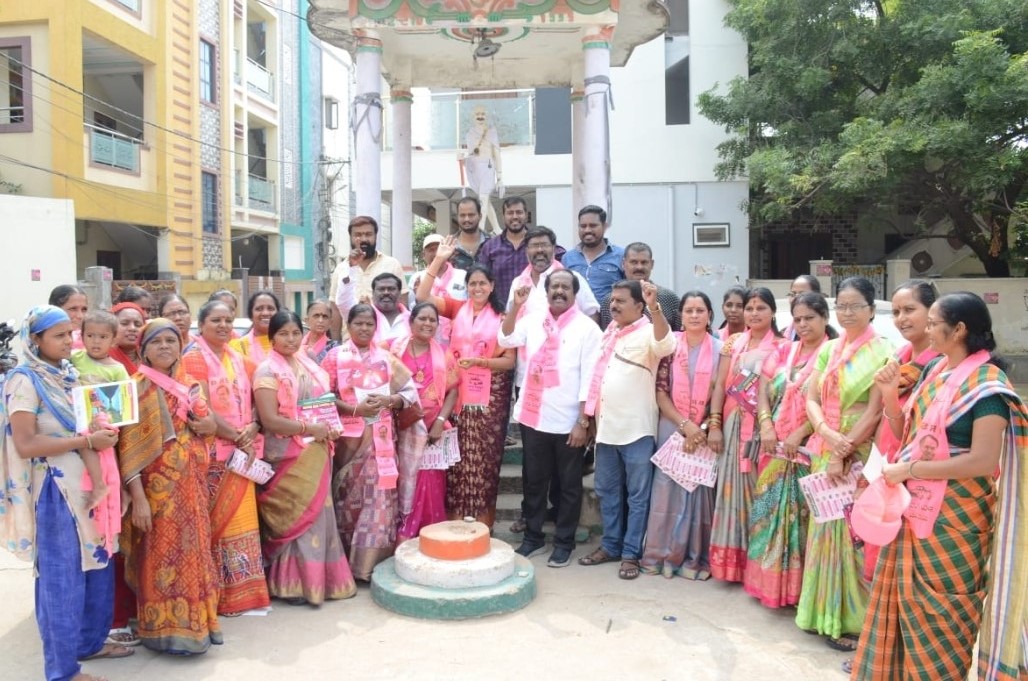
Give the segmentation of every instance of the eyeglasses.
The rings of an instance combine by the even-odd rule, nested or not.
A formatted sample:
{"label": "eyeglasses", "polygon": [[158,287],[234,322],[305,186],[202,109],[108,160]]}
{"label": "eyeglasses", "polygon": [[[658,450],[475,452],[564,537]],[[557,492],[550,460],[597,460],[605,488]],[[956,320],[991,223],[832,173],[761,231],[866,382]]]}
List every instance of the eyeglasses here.
{"label": "eyeglasses", "polygon": [[872,307],[868,304],[861,304],[837,305],[839,304],[833,306],[833,310],[839,313],[855,313],[865,308]]}
{"label": "eyeglasses", "polygon": [[166,311],[164,317],[171,318],[183,316],[189,316],[190,314],[189,310],[181,309],[183,310],[172,310]]}

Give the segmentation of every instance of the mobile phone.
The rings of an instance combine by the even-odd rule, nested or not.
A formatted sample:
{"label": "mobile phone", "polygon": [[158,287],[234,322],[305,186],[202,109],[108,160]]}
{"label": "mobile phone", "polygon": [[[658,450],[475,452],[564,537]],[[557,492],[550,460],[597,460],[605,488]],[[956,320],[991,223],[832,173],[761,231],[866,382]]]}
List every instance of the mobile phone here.
{"label": "mobile phone", "polygon": [[362,243],[360,247],[363,253],[365,258],[370,258],[373,256],[375,248],[374,244],[366,243]]}

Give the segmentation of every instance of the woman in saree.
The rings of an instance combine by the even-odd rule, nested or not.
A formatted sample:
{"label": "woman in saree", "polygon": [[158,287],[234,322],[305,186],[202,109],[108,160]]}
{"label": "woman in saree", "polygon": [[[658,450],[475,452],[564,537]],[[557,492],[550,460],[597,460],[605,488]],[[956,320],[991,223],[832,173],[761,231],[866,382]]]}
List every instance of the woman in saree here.
{"label": "woman in saree", "polygon": [[495,292],[495,278],[487,266],[477,264],[468,268],[466,277],[467,301],[432,295],[432,283],[455,250],[455,239],[448,239],[438,246],[435,259],[427,267],[416,292],[418,302],[432,302],[443,316],[453,320],[449,347],[458,361],[461,381],[458,394],[457,423],[461,460],[447,471],[447,512],[450,519],[472,517],[492,528],[495,520],[500,471],[510,412],[512,371],[516,358],[515,350],[501,348],[496,340],[505,308]]}
{"label": "woman in saree", "polygon": [[281,309],[281,304],[274,292],[261,290],[254,293],[248,301],[247,314],[252,323],[251,331],[239,338],[232,338],[231,347],[255,366],[259,364],[265,360],[271,348],[271,340],[268,334],[271,317]]}
{"label": "woman in saree", "polygon": [[227,462],[238,448],[250,457],[261,457],[263,444],[252,402],[251,366],[229,346],[234,325],[231,309],[221,301],[205,303],[198,312],[199,333],[191,349],[184,354],[182,361],[187,373],[201,383],[210,403],[210,407],[218,426],[214,443],[214,453],[209,465],[211,543],[215,564],[219,567],[221,592],[218,608],[218,615],[234,616],[248,610],[266,607],[270,602],[262,558],[255,488],[253,481],[228,470]]}
{"label": "woman in saree", "polygon": [[301,419],[298,402],[322,396],[330,391],[329,375],[302,350],[302,323],[295,313],[284,309],[273,316],[269,326],[272,348],[267,359],[256,369],[253,382],[256,405],[265,433],[264,457],[274,468],[275,474],[258,496],[258,507],[264,531],[264,554],[268,562],[267,573],[270,594],[295,605],[306,604],[319,605],[326,600],[350,598],[357,591],[340,539],[330,491],[332,475],[332,441],[340,434],[325,424]]}
{"label": "woman in saree", "polygon": [[[452,428],[449,421],[457,400],[459,380],[455,358],[436,339],[440,316],[432,303],[419,303],[410,311],[411,336],[399,339],[392,344],[391,351],[410,371],[419,396],[424,416],[422,421],[428,435],[410,435],[411,447],[402,453],[409,457],[410,475],[404,476],[401,470],[400,491],[401,524],[398,534],[398,542],[418,536],[421,527],[446,520],[446,469],[420,469],[420,463],[425,445],[437,443],[446,431]],[[414,482],[405,484],[405,477]]]}
{"label": "woman in saree", "polygon": [[733,286],[726,291],[723,297],[722,312],[724,319],[716,334],[721,341],[726,341],[731,336],[746,331],[746,325],[744,317],[744,307],[749,292],[744,286]]}
{"label": "woman in saree", "polygon": [[[851,277],[842,281],[836,294],[835,311],[842,330],[839,337],[825,344],[817,355],[815,367],[808,381],[806,411],[814,432],[806,444],[811,453],[811,473],[825,473],[834,480],[843,481],[850,473],[850,468],[855,461],[865,462],[870,451],[871,441],[881,415],[881,393],[874,383],[874,375],[892,355],[893,350],[886,340],[877,335],[871,324],[875,312],[873,283],[862,277]],[[864,620],[870,588],[863,576],[863,549],[853,538],[846,518],[817,523],[811,517],[804,561],[802,584],[796,619],[799,628],[826,636],[828,645],[837,650],[853,650]]]}
{"label": "woman in saree", "polygon": [[330,351],[321,365],[329,376],[330,389],[337,395],[336,405],[342,417],[343,434],[338,443],[333,491],[339,530],[355,579],[370,581],[374,567],[394,553],[399,523],[398,476],[396,444],[395,412],[418,403],[418,395],[409,370],[389,353],[373,344],[377,321],[376,309],[366,304],[359,304],[350,309],[346,323],[350,339]]}
{"label": "woman in saree", "polygon": [[710,447],[718,456],[715,507],[712,522],[710,558],[712,576],[716,579],[733,582],[743,582],[747,559],[749,528],[749,516],[756,476],[756,464],[760,443],[754,432],[760,379],[771,377],[776,370],[783,341],[775,324],[775,299],[769,289],[758,287],[747,291],[744,301],[744,317],[747,327],[745,332],[731,336],[721,348],[722,360],[712,396],[707,440]]}
{"label": "woman in saree", "polygon": [[102,449],[114,446],[118,436],[114,430],[104,429],[77,435],[71,393],[77,382],[70,360],[73,325],[65,311],[51,305],[30,309],[21,328],[21,363],[7,375],[3,388],[3,408],[0,412],[0,482],[3,486],[0,542],[17,556],[35,564],[35,614],[43,646],[44,669],[47,680],[101,681],[99,677],[83,673],[79,662],[86,659],[124,657],[134,652],[119,644],[105,642],[112,617],[113,571],[106,539],[92,521],[89,496],[81,490],[85,469],[78,449]]}
{"label": "woman in saree", "polygon": [[118,329],[109,355],[123,365],[130,376],[135,373],[141,359],[138,352],[138,339],[147,317],[145,310],[134,302],[123,302],[115,305],[110,309],[118,321]]}
{"label": "woman in saree", "polygon": [[301,348],[305,353],[319,365],[331,349],[338,345],[337,341],[329,337],[328,332],[331,316],[331,308],[326,300],[320,299],[310,303],[307,308],[305,321],[309,330],[303,338]]}
{"label": "woman in saree", "polygon": [[791,298],[792,321],[790,326],[798,339],[788,347],[786,358],[772,377],[762,377],[758,401],[761,447],[756,484],[750,518],[750,531],[744,589],[767,607],[774,608],[794,605],[799,601],[808,518],[807,506],[797,481],[810,473],[810,458],[800,450],[813,430],[806,413],[806,386],[815,366],[816,356],[825,342],[836,335],[828,324],[829,310],[826,299],[819,293],[807,291]]}
{"label": "woman in saree", "polygon": [[[121,544],[126,557],[126,580],[136,593],[138,608],[138,635],[144,646],[152,650],[179,655],[202,654],[212,645],[223,643],[217,616],[219,594],[218,571],[210,551],[210,526],[207,475],[211,439],[217,427],[202,398],[197,380],[185,373],[181,360],[181,333],[173,321],[158,317],[145,324],[140,336],[141,363],[135,376],[139,403],[139,422],[122,428],[118,448],[119,470],[131,497],[131,523],[126,522]],[[190,389],[197,386],[191,399]]]}
{"label": "woman in saree", "polygon": [[[657,443],[659,449],[676,431],[682,436],[684,450],[690,452],[707,443],[705,426],[709,400],[718,372],[722,342],[710,333],[713,310],[709,297],[701,291],[688,291],[681,297],[680,310],[684,330],[678,334],[678,345],[674,354],[660,361],[656,379],[657,403],[660,410]],[[700,485],[690,492],[659,469],[654,471],[648,521],[640,566],[642,571],[671,578],[676,574],[691,580],[705,580],[710,578],[709,544],[715,489]]]}
{"label": "woman in saree", "polygon": [[[987,305],[974,293],[962,292],[943,295],[929,308],[928,325],[929,342],[942,355],[928,364],[905,412],[893,411],[902,383],[901,365],[893,360],[875,377],[884,399],[886,421],[903,445],[882,469],[888,484],[905,484],[916,502],[925,497],[936,511],[903,517],[896,538],[881,549],[852,674],[853,680],[966,679],[971,668],[975,643],[979,639],[977,679],[1008,681],[1028,678],[1028,653],[1026,649],[1028,574],[1023,553],[1028,542],[1028,467],[1028,412],[1004,373],[1005,362],[993,356],[996,345]],[[932,457],[919,440],[930,435],[940,442]]]}
{"label": "woman in saree", "polygon": [[188,302],[181,296],[175,293],[167,293],[158,300],[157,307],[157,313],[159,317],[171,320],[179,331],[182,342],[182,348],[183,352],[187,351],[193,340],[190,333],[191,313]]}

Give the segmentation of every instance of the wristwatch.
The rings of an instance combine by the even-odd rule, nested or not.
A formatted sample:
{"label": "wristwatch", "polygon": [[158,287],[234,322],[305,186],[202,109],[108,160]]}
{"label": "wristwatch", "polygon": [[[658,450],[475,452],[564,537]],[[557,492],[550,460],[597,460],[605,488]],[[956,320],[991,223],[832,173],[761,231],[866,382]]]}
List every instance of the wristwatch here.
{"label": "wristwatch", "polygon": [[590,421],[588,417],[581,417],[577,419],[577,424],[583,428],[588,428],[590,424]]}

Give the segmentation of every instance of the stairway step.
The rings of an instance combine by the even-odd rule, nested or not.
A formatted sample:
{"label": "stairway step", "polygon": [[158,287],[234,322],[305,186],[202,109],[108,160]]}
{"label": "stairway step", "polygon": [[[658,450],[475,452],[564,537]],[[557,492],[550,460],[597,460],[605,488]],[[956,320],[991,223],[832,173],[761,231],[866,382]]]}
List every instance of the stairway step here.
{"label": "stairway step", "polygon": [[501,467],[499,483],[499,493],[510,493],[520,495],[523,493],[523,488],[522,467],[518,464],[503,464]]}
{"label": "stairway step", "polygon": [[497,496],[496,513],[496,523],[501,525],[501,521],[506,521],[507,525],[521,517],[521,507],[522,495],[519,493],[515,494],[511,493],[502,493]]}
{"label": "stairway step", "polygon": [[[505,541],[516,548],[523,541],[523,534],[520,533],[516,534],[509,531],[510,523],[497,521],[492,534],[493,538]],[[580,544],[589,542],[591,535],[589,527],[580,525],[576,530],[575,537],[575,543]],[[554,535],[555,527],[553,522],[547,522],[542,525],[546,543],[552,544]]]}
{"label": "stairway step", "polygon": [[502,464],[515,464],[519,466],[523,463],[523,446],[519,443],[508,447],[505,447],[502,459]]}

